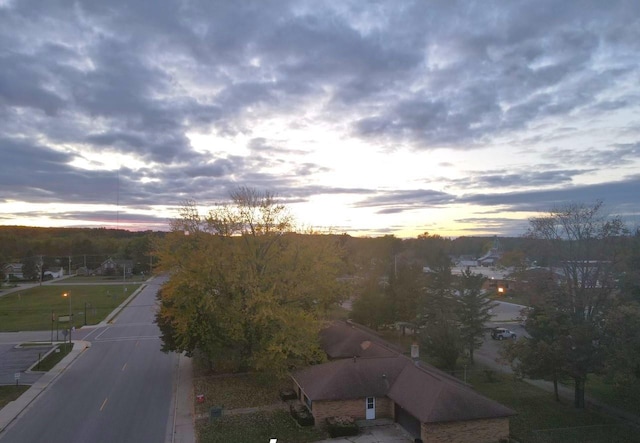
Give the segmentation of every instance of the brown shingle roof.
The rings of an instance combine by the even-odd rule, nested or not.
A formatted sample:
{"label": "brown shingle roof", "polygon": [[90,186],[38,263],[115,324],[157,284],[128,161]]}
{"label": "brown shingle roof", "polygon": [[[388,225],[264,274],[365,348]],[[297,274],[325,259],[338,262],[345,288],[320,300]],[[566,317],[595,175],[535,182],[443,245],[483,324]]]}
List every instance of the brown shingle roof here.
{"label": "brown shingle roof", "polygon": [[297,372],[293,376],[294,380],[302,387],[306,395],[312,400],[329,400],[352,399],[376,396],[386,396],[391,385],[391,381],[396,379],[397,375],[401,372],[405,362],[396,355],[395,357],[345,359],[309,367]]}
{"label": "brown shingle roof", "polygon": [[360,357],[391,357],[396,355],[401,350],[386,342],[379,337],[372,331],[359,325],[354,324],[350,322],[337,321],[332,323],[320,332],[320,342],[321,346],[330,359],[351,358],[355,356]]}
{"label": "brown shingle roof", "polygon": [[515,411],[481,395],[464,383],[450,378],[437,371],[433,371],[431,367],[421,364],[417,366],[410,361],[393,383],[387,396],[422,422],[429,423],[504,417],[515,415]]}
{"label": "brown shingle roof", "polygon": [[309,367],[294,373],[292,377],[312,401],[350,399],[387,396],[422,422],[429,423],[504,417],[515,415],[514,411],[475,392],[471,387],[457,379],[429,365],[416,363],[379,337],[372,331],[355,324],[343,322],[335,322],[321,332],[321,345],[330,358],[340,358],[344,359]]}
{"label": "brown shingle roof", "polygon": [[477,393],[467,385],[429,367],[418,366],[408,357],[397,354],[393,357],[345,359],[309,367],[293,374],[293,378],[311,401],[354,399],[358,398],[387,396],[422,422],[429,423],[504,417],[515,415],[514,411]]}

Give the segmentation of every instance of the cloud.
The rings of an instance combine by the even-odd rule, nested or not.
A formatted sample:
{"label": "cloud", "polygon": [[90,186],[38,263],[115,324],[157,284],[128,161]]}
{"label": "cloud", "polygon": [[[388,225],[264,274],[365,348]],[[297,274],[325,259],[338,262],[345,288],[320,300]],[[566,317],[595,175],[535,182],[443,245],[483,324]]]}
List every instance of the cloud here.
{"label": "cloud", "polygon": [[591,171],[587,170],[557,170],[535,171],[536,167],[533,167],[534,171],[527,171],[515,172],[507,170],[495,170],[491,173],[475,172],[469,173],[469,176],[463,178],[450,180],[449,184],[461,189],[486,188],[495,189],[498,193],[505,189],[520,188],[526,188],[546,186],[560,186],[571,184],[574,176],[584,174]]}
{"label": "cloud", "polygon": [[[528,210],[559,201],[599,196],[634,213],[635,196],[630,193],[631,174],[638,166],[640,129],[635,122],[640,100],[635,88],[640,47],[640,3],[622,1],[604,2],[502,2],[414,1],[344,2],[278,1],[256,2],[189,1],[163,2],[114,0],[109,2],[80,1],[74,2],[3,2],[0,9],[0,132],[2,199],[27,202],[94,203],[117,202],[138,207],[174,204],[186,198],[219,202],[238,184],[279,191],[289,201],[305,202],[320,194],[360,196],[351,209],[374,210],[389,217],[421,208],[465,204]],[[442,156],[432,177],[440,175],[445,190],[411,189],[424,178],[398,176],[396,186],[354,186],[349,177],[334,178],[350,149],[380,157],[402,150],[417,154],[444,149],[468,155],[462,174],[456,172],[462,163]],[[498,145],[511,152],[496,171],[474,163],[479,156]],[[213,154],[195,149],[187,134],[207,134],[225,146],[238,144],[238,149],[219,148]]]}
{"label": "cloud", "polygon": [[640,214],[640,208],[635,200],[637,196],[637,191],[640,187],[640,174],[620,181],[555,189],[488,194],[475,194],[459,197],[455,202],[486,206],[496,206],[508,211],[547,212],[553,208],[573,202],[592,202],[598,200],[606,201],[607,206],[613,209],[625,209],[633,207],[635,214]]}
{"label": "cloud", "polygon": [[406,190],[380,191],[369,197],[356,203],[354,207],[361,208],[371,207],[378,208],[377,213],[382,214],[391,214],[413,209],[434,206],[443,206],[454,202],[454,196],[443,192],[431,190],[417,189],[419,190]]}

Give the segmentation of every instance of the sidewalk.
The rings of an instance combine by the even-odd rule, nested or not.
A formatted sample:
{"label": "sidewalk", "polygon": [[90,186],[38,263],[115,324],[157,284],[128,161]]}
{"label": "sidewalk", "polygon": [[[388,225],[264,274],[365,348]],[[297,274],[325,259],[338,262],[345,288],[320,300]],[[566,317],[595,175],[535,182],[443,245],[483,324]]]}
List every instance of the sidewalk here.
{"label": "sidewalk", "polygon": [[182,354],[179,356],[178,371],[178,376],[175,395],[174,427],[171,439],[168,443],[195,443],[194,405],[193,380],[192,359]]}

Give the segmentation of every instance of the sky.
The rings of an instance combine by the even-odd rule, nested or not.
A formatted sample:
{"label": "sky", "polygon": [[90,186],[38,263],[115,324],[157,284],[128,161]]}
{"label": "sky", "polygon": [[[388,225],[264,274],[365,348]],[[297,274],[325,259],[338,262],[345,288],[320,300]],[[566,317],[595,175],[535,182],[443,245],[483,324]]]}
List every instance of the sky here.
{"label": "sky", "polygon": [[99,227],[139,230],[166,230],[183,202],[194,199],[204,213],[241,185],[276,194],[303,226],[360,236],[412,237],[425,232],[451,237],[479,235],[519,236],[527,230],[529,218],[567,204],[603,201],[607,211],[640,226],[640,1],[605,1],[383,1],[130,1],[0,0],[0,225]]}

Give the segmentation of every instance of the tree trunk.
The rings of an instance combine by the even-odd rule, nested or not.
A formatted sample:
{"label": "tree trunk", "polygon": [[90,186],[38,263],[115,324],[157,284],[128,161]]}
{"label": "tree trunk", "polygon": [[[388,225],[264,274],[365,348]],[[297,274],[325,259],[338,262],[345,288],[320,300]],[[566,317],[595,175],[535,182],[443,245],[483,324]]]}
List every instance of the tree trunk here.
{"label": "tree trunk", "polygon": [[474,349],[472,344],[469,349],[469,358],[470,364],[474,364]]}
{"label": "tree trunk", "polygon": [[585,381],[584,377],[574,377],[574,384],[575,388],[574,395],[574,404],[575,408],[584,409],[585,407]]}
{"label": "tree trunk", "polygon": [[558,381],[556,376],[554,375],[553,381],[554,389],[554,394],[556,402],[558,402],[560,401],[559,397],[558,388]]}

